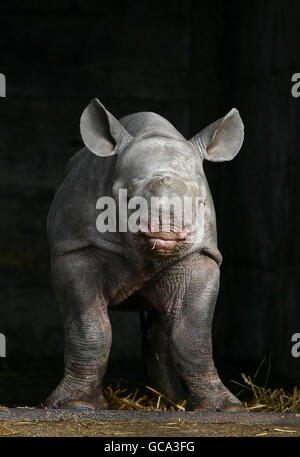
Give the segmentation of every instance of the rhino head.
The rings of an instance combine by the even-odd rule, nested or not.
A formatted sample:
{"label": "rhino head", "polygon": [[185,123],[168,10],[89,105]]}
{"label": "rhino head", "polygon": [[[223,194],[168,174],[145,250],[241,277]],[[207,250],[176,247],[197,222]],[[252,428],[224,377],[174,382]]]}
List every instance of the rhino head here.
{"label": "rhino head", "polygon": [[[117,155],[114,170],[114,174],[111,178],[112,193],[118,205],[118,219],[127,218],[129,230],[123,235],[130,246],[138,249],[146,255],[157,257],[178,255],[190,248],[191,244],[202,242],[204,231],[214,223],[214,214],[213,205],[203,168],[203,160],[218,162],[232,160],[240,149],[244,139],[243,124],[238,111],[234,108],[225,116],[207,127],[187,141],[165,118],[153,113],[137,113],[117,120],[97,99],[93,99],[83,112],[80,125],[82,139],[89,150],[97,156],[106,157]],[[120,207],[120,192],[126,190],[128,207],[126,213]],[[101,167],[106,166],[106,161],[101,160]],[[164,219],[164,214],[170,216]],[[140,204],[141,200],[146,205]]]}

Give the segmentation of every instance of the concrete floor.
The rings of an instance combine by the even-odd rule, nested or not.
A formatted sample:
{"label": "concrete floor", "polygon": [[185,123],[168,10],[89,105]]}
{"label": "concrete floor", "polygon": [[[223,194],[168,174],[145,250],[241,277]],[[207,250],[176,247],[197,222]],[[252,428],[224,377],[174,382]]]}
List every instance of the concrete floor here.
{"label": "concrete floor", "polygon": [[83,436],[122,437],[195,437],[199,436],[216,437],[240,437],[254,436],[258,437],[271,436],[300,437],[300,414],[257,413],[237,412],[176,412],[170,411],[166,412],[158,411],[106,411],[76,412],[68,410],[52,410],[32,408],[0,408],[0,436]]}

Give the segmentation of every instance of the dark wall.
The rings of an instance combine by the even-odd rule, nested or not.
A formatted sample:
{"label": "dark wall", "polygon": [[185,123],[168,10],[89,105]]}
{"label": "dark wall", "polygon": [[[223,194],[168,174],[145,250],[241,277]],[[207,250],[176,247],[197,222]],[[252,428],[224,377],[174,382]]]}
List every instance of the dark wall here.
{"label": "dark wall", "polygon": [[[246,137],[243,149],[234,161],[226,164],[207,164],[206,169],[216,206],[220,249],[224,257],[221,289],[215,317],[214,337],[216,358],[220,363],[257,364],[267,353],[272,353],[272,369],[286,379],[300,379],[300,361],[291,357],[291,335],[300,331],[299,282],[299,205],[299,145],[300,101],[291,97],[291,75],[300,71],[300,62],[297,35],[300,23],[300,7],[296,1],[255,1],[247,8],[243,2],[190,0],[111,2],[74,0],[23,2],[15,0],[0,2],[0,71],[7,77],[7,97],[0,99],[0,197],[1,201],[0,244],[1,289],[0,332],[6,333],[8,358],[60,356],[63,348],[61,325],[51,291],[49,271],[49,255],[45,231],[47,212],[56,187],[61,181],[66,160],[81,146],[78,124],[81,112],[90,99],[97,96],[116,117],[140,110],[154,111],[166,117],[188,137],[223,115],[234,105],[239,109],[245,124]],[[139,324],[138,315],[113,313],[114,338],[112,358],[139,356]]]}
{"label": "dark wall", "polygon": [[257,360],[268,354],[272,355],[272,370],[299,381],[300,377],[300,359],[291,357],[291,336],[300,330],[299,284],[299,184],[300,107],[299,100],[291,96],[291,76],[300,69],[300,58],[297,35],[300,24],[300,4],[294,1],[282,2],[261,1],[252,3],[252,8],[246,9],[243,3],[228,3],[223,17],[224,31],[221,48],[222,82],[221,102],[223,107],[238,106],[245,122],[246,133],[244,146],[237,159],[228,164],[214,167],[215,199],[218,218],[219,240],[224,259],[221,291],[215,321],[215,331],[220,357],[227,357],[233,354],[236,359],[246,358]]}

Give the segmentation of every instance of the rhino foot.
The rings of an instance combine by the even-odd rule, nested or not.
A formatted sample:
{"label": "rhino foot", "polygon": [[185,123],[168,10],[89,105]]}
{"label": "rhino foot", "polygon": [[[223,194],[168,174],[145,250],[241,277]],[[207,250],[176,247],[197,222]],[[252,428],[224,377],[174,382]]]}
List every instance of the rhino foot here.
{"label": "rhino foot", "polygon": [[199,402],[191,405],[189,409],[195,411],[199,410],[218,411],[243,411],[244,407],[243,403],[239,401],[236,397],[229,392],[224,394],[225,395],[220,395],[201,398]]}
{"label": "rhino foot", "polygon": [[95,410],[95,408],[93,404],[86,402],[81,401],[77,401],[71,400],[66,403],[61,405],[60,408],[63,409],[69,409],[81,411],[91,410]]}
{"label": "rhino foot", "polygon": [[107,402],[103,399],[87,401],[81,400],[65,400],[67,401],[61,400],[55,400],[51,398],[46,401],[47,407],[53,409],[68,409],[84,411],[87,410],[96,410],[98,409],[102,410],[108,408]]}
{"label": "rhino foot", "polygon": [[102,392],[97,389],[91,394],[83,391],[86,389],[77,389],[72,392],[69,385],[67,388],[62,382],[46,400],[46,407],[53,409],[66,409],[87,410],[108,409],[108,404],[103,395]]}

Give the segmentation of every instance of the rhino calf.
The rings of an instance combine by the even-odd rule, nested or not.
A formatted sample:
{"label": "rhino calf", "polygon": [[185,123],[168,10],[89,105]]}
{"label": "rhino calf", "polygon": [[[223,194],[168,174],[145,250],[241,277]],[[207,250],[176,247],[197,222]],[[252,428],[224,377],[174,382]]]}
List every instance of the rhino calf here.
{"label": "rhino calf", "polygon": [[[174,400],[187,399],[187,409],[233,410],[242,408],[240,401],[224,386],[219,378],[213,361],[211,332],[214,309],[219,287],[219,268],[222,258],[217,246],[215,213],[212,199],[202,165],[204,159],[217,162],[231,160],[240,150],[244,137],[242,120],[236,108],[187,141],[164,117],[150,112],[135,113],[118,120],[95,98],[83,112],[80,125],[81,134],[85,147],[72,157],[67,166],[65,179],[57,191],[48,215],[48,236],[50,245],[53,288],[64,319],[65,337],[65,371],[63,379],[47,400],[47,407],[57,408],[102,409],[107,407],[102,390],[102,380],[106,370],[112,338],[108,309],[121,308],[133,297],[136,311],[148,309],[143,341],[143,347],[149,382],[159,390]],[[110,197],[115,203],[117,223],[124,223],[118,197],[121,190],[127,190],[129,199],[142,198],[147,202],[163,198],[174,198],[182,202],[187,197],[192,197],[191,218],[180,226],[173,211],[169,231],[163,228],[160,209],[158,213],[158,224],[155,231],[151,222],[136,231],[98,231],[96,221],[100,213],[97,203],[101,197]]]}

